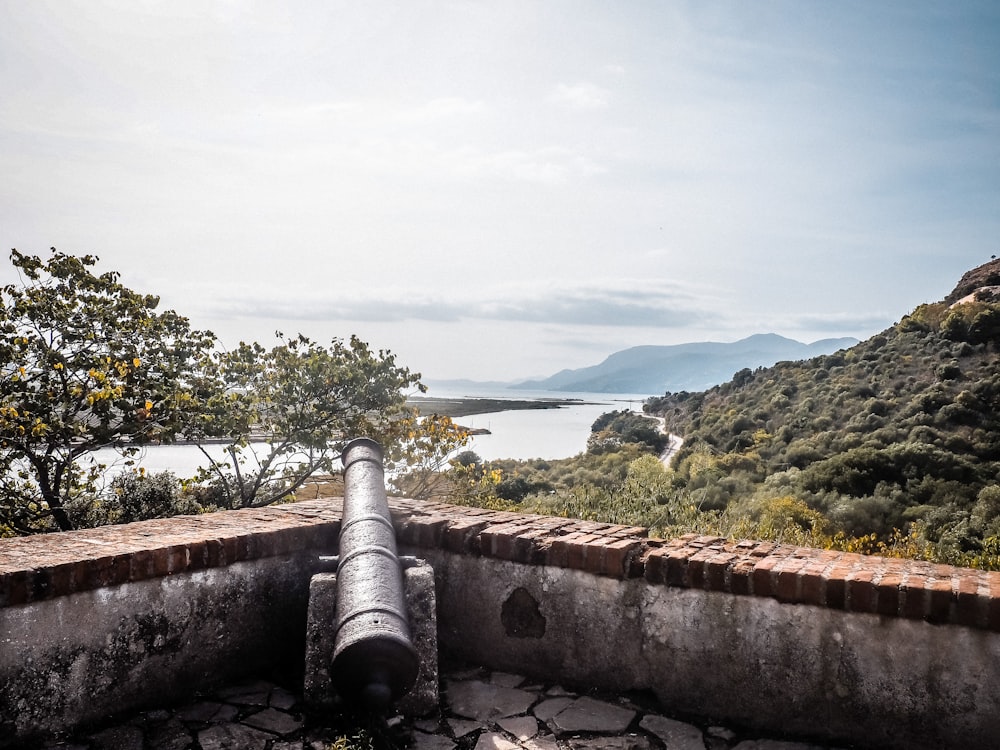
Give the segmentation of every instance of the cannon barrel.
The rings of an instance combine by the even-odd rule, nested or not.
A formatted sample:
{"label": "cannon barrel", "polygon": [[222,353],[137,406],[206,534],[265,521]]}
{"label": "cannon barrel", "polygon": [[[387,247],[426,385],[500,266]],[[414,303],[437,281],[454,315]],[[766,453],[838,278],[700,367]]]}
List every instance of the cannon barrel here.
{"label": "cannon barrel", "polygon": [[411,640],[404,593],[403,575],[395,544],[395,534],[385,492],[382,450],[378,443],[367,438],[358,438],[347,444],[342,453],[345,487],[339,544],[336,617],[332,671],[337,690],[345,700],[362,704],[372,710],[381,710],[410,690],[415,683],[418,671],[418,659]]}

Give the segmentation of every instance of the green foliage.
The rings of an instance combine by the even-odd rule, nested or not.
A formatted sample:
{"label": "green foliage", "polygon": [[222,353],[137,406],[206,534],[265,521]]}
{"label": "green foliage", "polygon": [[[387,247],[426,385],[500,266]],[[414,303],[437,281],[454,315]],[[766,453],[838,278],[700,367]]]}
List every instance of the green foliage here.
{"label": "green foliage", "polygon": [[426,499],[432,496],[446,494],[451,484],[447,470],[453,460],[464,466],[481,463],[475,452],[461,450],[469,441],[469,431],[454,423],[450,417],[435,414],[417,418],[417,414],[409,413],[394,422],[395,430],[400,436],[392,446],[389,479],[390,486],[399,494],[416,499]]}
{"label": "green foliage", "polygon": [[590,453],[601,453],[618,450],[622,445],[632,443],[644,446],[649,450],[659,453],[663,451],[667,443],[667,437],[660,429],[656,420],[625,410],[604,413],[592,425],[592,433],[588,441],[587,448]]}
{"label": "green foliage", "polygon": [[[211,508],[255,507],[289,499],[313,473],[335,473],[342,443],[353,437],[367,436],[382,442],[389,474],[400,477],[406,467],[413,485],[433,474],[467,439],[467,433],[445,417],[421,417],[405,404],[405,392],[420,388],[419,375],[397,365],[391,353],[373,350],[356,338],[322,346],[301,335],[268,348],[244,343],[232,351],[216,351],[212,333],[192,330],[187,320],[173,311],[157,312],[158,298],[133,292],[120,284],[116,272],[94,275],[95,256],[70,256],[54,250],[47,261],[14,251],[10,258],[22,281],[0,291],[0,536],[80,527]],[[113,447],[126,458],[126,468],[144,443],[172,441],[181,437],[200,445],[223,440],[225,458],[219,460],[203,448],[206,464],[197,478],[205,484],[177,495],[177,481],[167,474],[150,477],[127,470],[108,488],[102,488],[106,467],[84,458],[101,447]]]}
{"label": "green foliage", "polygon": [[94,494],[101,467],[79,468],[77,459],[101,447],[117,445],[125,454],[152,440],[170,441],[185,424],[188,414],[198,409],[205,394],[202,366],[215,341],[211,333],[192,330],[187,320],[172,311],[156,312],[158,298],[126,289],[113,271],[95,276],[96,257],[67,255],[55,250],[47,261],[12,250],[11,262],[21,277],[21,284],[9,284],[0,291],[0,468],[5,476],[4,494],[0,502],[0,525],[5,532],[20,534],[75,527],[68,507]]}
{"label": "green foliage", "polygon": [[852,349],[802,362],[782,362],[772,367],[740,371],[734,380],[701,393],[670,393],[648,400],[645,411],[663,418],[669,431],[684,436],[684,445],[666,470],[647,451],[648,444],[626,442],[626,411],[604,414],[595,422],[589,453],[559,462],[495,462],[515,491],[508,495],[522,510],[649,527],[655,536],[695,532],[728,536],[784,540],[792,543],[1000,569],[1000,375],[995,367],[1000,345],[1000,304],[981,295],[975,301],[952,307],[944,303],[920,306],[898,324]]}
{"label": "green foliage", "polygon": [[342,445],[355,436],[365,436],[379,441],[385,450],[387,473],[429,455],[441,460],[468,437],[447,418],[418,419],[415,411],[405,405],[405,390],[420,388],[419,375],[397,365],[393,355],[384,351],[375,352],[356,337],[322,346],[301,335],[287,340],[279,334],[279,344],[267,350],[259,344],[241,344],[236,350],[219,354],[214,361],[213,374],[225,387],[208,401],[208,407],[191,426],[191,432],[203,437],[226,436],[225,459],[217,459],[203,449],[207,465],[198,478],[213,484],[220,508],[258,507],[287,499],[314,473],[335,473]]}
{"label": "green foliage", "polygon": [[[749,511],[744,499],[759,496],[773,478],[781,477],[786,493],[820,515],[832,538],[898,539],[893,548],[913,551],[919,538],[923,555],[943,560],[971,558],[998,529],[989,489],[1000,474],[1000,378],[996,371],[1000,306],[981,300],[951,307],[943,303],[920,306],[897,325],[847,351],[798,363],[785,362],[699,394],[670,394],[648,401],[647,411],[665,417],[672,431],[685,435],[685,445],[674,465],[689,488],[713,487],[714,509],[729,514]],[[756,454],[757,466],[751,470],[744,463],[750,453]],[[754,440],[754,434],[768,434],[768,440]],[[906,529],[918,530],[912,539]]]}
{"label": "green foliage", "polygon": [[199,503],[195,495],[186,491],[181,481],[170,471],[148,474],[142,470],[129,469],[114,475],[109,488],[85,505],[87,514],[78,525],[83,526],[93,526],[136,521],[185,514],[203,513],[206,508]]}

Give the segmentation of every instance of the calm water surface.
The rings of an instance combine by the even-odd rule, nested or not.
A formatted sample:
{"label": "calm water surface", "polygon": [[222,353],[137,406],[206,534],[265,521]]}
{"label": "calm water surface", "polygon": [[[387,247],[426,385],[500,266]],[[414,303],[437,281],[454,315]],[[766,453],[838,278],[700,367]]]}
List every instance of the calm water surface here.
{"label": "calm water surface", "polygon": [[[606,394],[500,390],[475,392],[432,389],[426,394],[433,397],[502,398],[515,400],[538,399],[576,399],[587,403],[552,409],[520,410],[479,414],[457,418],[457,422],[468,427],[489,429],[491,434],[474,436],[469,448],[486,460],[506,458],[523,459],[538,458],[551,459],[571,457],[585,450],[591,426],[598,416],[608,411],[632,408],[640,411],[646,395],[628,394]],[[179,477],[190,477],[206,461],[198,447],[190,445],[147,446],[134,460],[149,473],[171,471]],[[115,469],[125,469],[124,460],[110,448],[94,453],[97,460]],[[207,446],[207,450],[215,457],[223,456],[222,446]]]}
{"label": "calm water surface", "polygon": [[536,458],[553,459],[570,457],[584,451],[594,421],[605,412],[630,408],[640,410],[643,402],[649,396],[633,394],[603,394],[542,391],[496,391],[485,393],[441,393],[431,390],[428,396],[451,397],[455,396],[523,399],[576,399],[587,403],[553,409],[521,410],[481,414],[456,418],[457,422],[468,427],[489,429],[491,434],[474,436],[470,448],[486,460],[505,458],[524,459]]}

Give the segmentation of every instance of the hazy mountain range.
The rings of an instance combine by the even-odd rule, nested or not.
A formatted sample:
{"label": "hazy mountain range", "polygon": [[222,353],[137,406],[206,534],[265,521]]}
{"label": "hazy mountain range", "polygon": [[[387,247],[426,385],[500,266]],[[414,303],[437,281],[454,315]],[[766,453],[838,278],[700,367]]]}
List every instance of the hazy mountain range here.
{"label": "hazy mountain range", "polygon": [[478,383],[471,381],[438,381],[449,387],[480,387],[571,392],[658,394],[682,391],[701,391],[730,380],[735,373],[745,368],[769,367],[780,361],[796,361],[831,353],[857,344],[859,340],[852,338],[826,339],[806,344],[774,334],[756,334],[732,343],[703,342],[661,346],[652,345],[632,347],[612,354],[599,364],[577,369],[566,369],[546,378],[515,383]]}

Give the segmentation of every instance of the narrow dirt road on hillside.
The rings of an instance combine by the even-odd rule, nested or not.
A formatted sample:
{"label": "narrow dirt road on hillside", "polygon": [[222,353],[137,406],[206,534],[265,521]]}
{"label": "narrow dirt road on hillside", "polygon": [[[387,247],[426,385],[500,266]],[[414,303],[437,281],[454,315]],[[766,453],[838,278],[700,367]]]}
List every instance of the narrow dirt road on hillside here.
{"label": "narrow dirt road on hillside", "polygon": [[666,447],[660,455],[660,461],[666,468],[670,468],[670,463],[682,446],[684,441],[681,436],[668,432],[666,428],[666,423],[664,417],[657,417],[633,410],[633,413],[646,418],[655,419],[658,423],[660,431],[668,436],[668,442]]}

